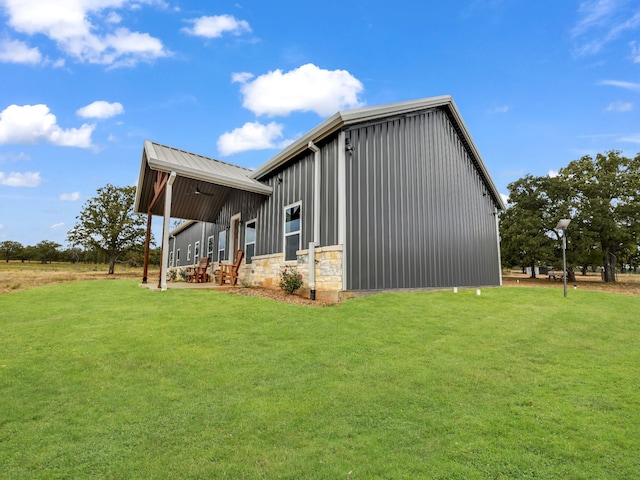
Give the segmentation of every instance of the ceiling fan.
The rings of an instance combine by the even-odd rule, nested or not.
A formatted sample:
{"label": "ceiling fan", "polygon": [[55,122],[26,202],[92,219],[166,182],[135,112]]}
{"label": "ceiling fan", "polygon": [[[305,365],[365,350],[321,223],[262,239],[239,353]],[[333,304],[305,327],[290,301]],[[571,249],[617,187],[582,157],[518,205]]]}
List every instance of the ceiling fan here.
{"label": "ceiling fan", "polygon": [[203,191],[202,191],[198,185],[196,185],[195,191],[189,192],[195,195],[213,196],[216,194]]}

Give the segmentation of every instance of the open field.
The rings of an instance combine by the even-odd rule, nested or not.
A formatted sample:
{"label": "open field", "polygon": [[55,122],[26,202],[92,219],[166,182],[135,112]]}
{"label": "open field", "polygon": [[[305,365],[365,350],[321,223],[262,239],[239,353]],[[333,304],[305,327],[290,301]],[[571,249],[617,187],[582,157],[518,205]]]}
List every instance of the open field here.
{"label": "open field", "polygon": [[[599,274],[591,272],[588,276],[576,275],[576,282],[568,282],[567,286],[569,290],[578,289],[584,289],[632,295],[640,295],[640,275],[636,274],[618,274],[618,282],[610,283],[602,282]],[[561,279],[557,280],[549,280],[546,275],[541,275],[535,279],[529,278],[529,276],[521,273],[511,272],[503,277],[503,284],[506,286],[519,286],[536,287],[553,288],[563,290],[563,283]]]}
{"label": "open field", "polygon": [[[120,279],[127,278],[132,278],[142,279],[143,271],[142,267],[132,267],[116,264],[114,276],[108,276],[108,265],[104,264],[64,263],[56,262],[44,264],[38,262],[0,261],[0,294],[15,291],[28,289],[53,283],[59,283],[82,280],[88,280],[112,278]],[[149,279],[157,280],[159,273],[159,267],[150,267],[149,272]]]}
{"label": "open field", "polygon": [[374,295],[323,308],[295,305],[207,290],[170,290],[161,294],[137,287],[137,280],[68,282],[0,295],[0,478],[293,478],[578,479],[640,478],[640,297],[576,289],[565,299],[559,289],[518,287],[471,290]]}

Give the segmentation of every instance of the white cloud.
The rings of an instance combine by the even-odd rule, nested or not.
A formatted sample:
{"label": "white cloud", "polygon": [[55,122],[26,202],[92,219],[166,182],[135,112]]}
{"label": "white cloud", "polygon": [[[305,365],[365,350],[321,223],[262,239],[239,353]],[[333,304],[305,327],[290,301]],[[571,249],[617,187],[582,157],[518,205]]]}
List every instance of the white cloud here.
{"label": "white cloud", "polygon": [[46,105],[40,104],[38,105],[10,105],[0,113],[0,144],[31,144],[43,142],[61,146],[71,146],[85,148],[91,147],[91,135],[96,125],[85,124],[78,128],[62,129],[57,123],[56,115],[52,114]]}
{"label": "white cloud", "polygon": [[635,63],[640,63],[640,45],[638,44],[634,41],[632,41],[631,43],[630,41],[631,53],[632,61]]}
{"label": "white cloud", "polygon": [[622,136],[617,141],[624,142],[640,144],[640,133],[636,133],[634,134],[630,134]]}
{"label": "white cloud", "polygon": [[640,83],[636,83],[625,81],[609,80],[605,80],[598,83],[600,85],[608,86],[612,86],[629,90],[633,91],[640,92]]}
{"label": "white cloud", "polygon": [[510,106],[506,105],[502,106],[498,106],[493,108],[488,111],[488,113],[493,114],[501,114],[508,113],[510,110]]}
{"label": "white cloud", "polygon": [[13,187],[35,187],[39,186],[42,180],[39,172],[26,172],[22,173],[16,172],[12,172],[5,174],[4,172],[0,172],[0,185],[8,186]]}
{"label": "white cloud", "polygon": [[605,111],[612,112],[628,112],[632,110],[633,108],[633,104],[629,102],[616,101],[611,103],[606,107]]}
{"label": "white cloud", "polygon": [[507,194],[500,193],[500,196],[502,200],[505,205],[508,205],[509,195],[505,195]]}
{"label": "white cloud", "polygon": [[549,170],[548,175],[548,177],[553,178],[557,177],[559,174],[559,172],[555,170]]}
{"label": "white cloud", "polygon": [[64,193],[60,194],[59,199],[59,200],[63,201],[67,201],[74,202],[80,199],[80,192],[73,192],[71,193]]}
{"label": "white cloud", "polygon": [[[132,32],[123,27],[115,28],[122,18],[117,14],[116,9],[137,9],[141,4],[165,6],[164,2],[153,0],[59,0],[54,2],[50,0],[4,0],[4,5],[8,20],[7,24],[17,32],[29,35],[44,35],[57,44],[58,48],[68,55],[74,57],[79,61],[114,66],[135,64],[140,61],[150,61],[171,54],[163,46],[160,40],[152,37],[146,33]],[[106,11],[106,16],[101,14]]]}
{"label": "white cloud", "polygon": [[65,225],[64,222],[60,222],[55,224],[50,227],[52,229],[58,229],[64,226]]}
{"label": "white cloud", "polygon": [[243,106],[258,115],[266,115],[270,116],[287,115],[294,111],[312,111],[321,116],[327,116],[345,108],[361,107],[363,103],[357,97],[364,89],[363,84],[346,70],[324,70],[312,64],[307,64],[285,73],[278,69],[257,77],[249,82],[246,73],[233,75],[236,81],[242,84],[241,91],[244,97]]}
{"label": "white cloud", "polygon": [[5,154],[0,154],[0,163],[7,162],[11,162],[28,161],[32,158],[27,154],[23,152],[17,153],[9,152]]}
{"label": "white cloud", "polygon": [[232,82],[235,83],[245,83],[249,80],[255,76],[251,73],[245,72],[239,72],[237,73],[232,73]]}
{"label": "white cloud", "polygon": [[243,20],[239,20],[232,16],[226,14],[217,16],[205,16],[195,19],[187,20],[194,25],[192,28],[183,28],[182,30],[190,35],[199,36],[207,38],[219,38],[225,33],[230,33],[234,35],[239,35],[246,32],[251,32],[251,28],[248,22]]}
{"label": "white cloud", "polygon": [[98,118],[102,119],[107,118],[121,114],[125,111],[123,107],[119,102],[110,103],[105,101],[96,101],[88,105],[77,110],[77,114],[81,117],[86,118]]}
{"label": "white cloud", "polygon": [[572,36],[579,36],[596,27],[603,26],[614,12],[617,6],[616,0],[589,0],[581,3],[579,7],[579,20],[572,30]]}
{"label": "white cloud", "polygon": [[615,40],[625,32],[637,29],[640,25],[640,10],[636,4],[618,0],[586,0],[581,3],[578,12],[578,20],[571,32],[572,36],[581,43],[577,48],[577,53],[582,55],[599,53],[605,45]]}
{"label": "white cloud", "polygon": [[282,148],[290,143],[290,140],[278,140],[282,138],[283,125],[273,122],[266,125],[256,122],[247,122],[241,127],[225,133],[220,136],[217,143],[218,150],[222,156],[225,156],[244,151],[274,148]]}
{"label": "white cloud", "polygon": [[16,40],[5,40],[0,42],[0,62],[23,64],[38,64],[42,62],[42,55],[38,49],[29,47],[26,43]]}

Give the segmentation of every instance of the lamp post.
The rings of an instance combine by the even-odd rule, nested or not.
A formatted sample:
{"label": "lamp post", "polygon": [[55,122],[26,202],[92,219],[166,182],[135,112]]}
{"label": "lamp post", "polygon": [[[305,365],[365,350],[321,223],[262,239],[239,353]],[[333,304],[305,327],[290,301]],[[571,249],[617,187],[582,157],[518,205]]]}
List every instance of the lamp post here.
{"label": "lamp post", "polygon": [[555,229],[562,231],[562,241],[563,263],[563,277],[564,293],[564,297],[568,296],[567,295],[567,282],[566,259],[566,230],[571,220],[569,219],[560,219]]}

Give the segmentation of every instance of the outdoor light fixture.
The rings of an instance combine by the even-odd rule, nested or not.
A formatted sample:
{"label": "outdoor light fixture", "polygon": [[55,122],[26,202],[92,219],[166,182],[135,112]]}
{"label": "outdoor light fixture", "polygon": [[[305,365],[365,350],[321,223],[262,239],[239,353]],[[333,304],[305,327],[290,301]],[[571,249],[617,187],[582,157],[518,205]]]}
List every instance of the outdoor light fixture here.
{"label": "outdoor light fixture", "polygon": [[563,262],[563,275],[564,293],[564,297],[568,296],[567,295],[567,282],[566,259],[566,230],[571,221],[570,219],[561,219],[556,226],[556,229],[562,231],[562,240]]}

